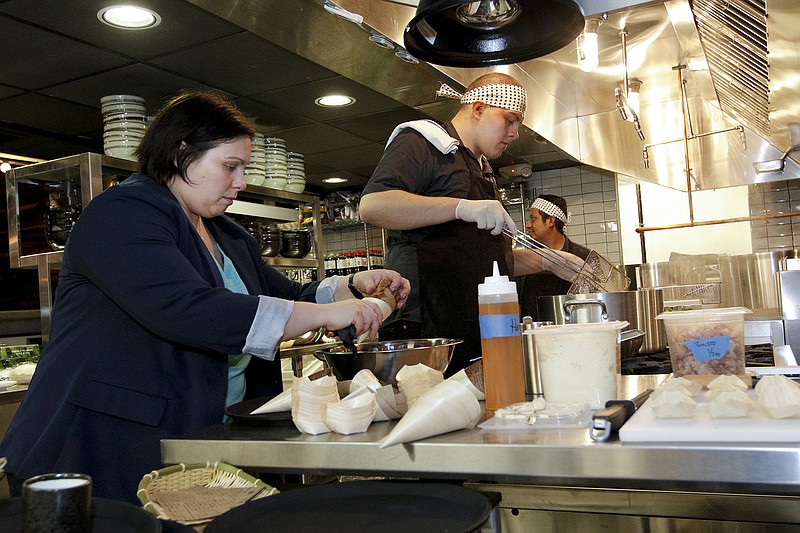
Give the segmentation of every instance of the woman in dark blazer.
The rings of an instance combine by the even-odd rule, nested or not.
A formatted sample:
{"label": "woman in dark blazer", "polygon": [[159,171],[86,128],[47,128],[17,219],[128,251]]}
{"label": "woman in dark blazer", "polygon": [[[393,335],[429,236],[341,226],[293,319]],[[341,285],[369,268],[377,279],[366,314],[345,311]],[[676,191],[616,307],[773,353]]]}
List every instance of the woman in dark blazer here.
{"label": "woman in dark blazer", "polygon": [[[213,93],[185,93],[170,100],[154,119],[138,149],[140,172],[102,193],[86,206],[71,234],[64,253],[52,318],[51,336],[24,399],[0,447],[0,456],[7,456],[11,491],[16,494],[23,479],[46,472],[82,472],[92,476],[95,496],[136,502],[136,486],[144,474],[160,467],[160,439],[222,422],[226,405],[243,399],[245,387],[243,370],[252,356],[257,358],[259,372],[248,372],[248,387],[276,393],[282,389],[277,350],[281,341],[320,327],[334,331],[354,324],[357,333],[376,335],[382,316],[378,306],[354,297],[345,278],[336,276],[301,286],[262,261],[258,243],[245,230],[223,213],[245,186],[243,170],[249,159],[254,129],[233,105]],[[352,281],[358,291],[369,294],[383,277],[389,277],[402,305],[410,292],[409,282],[393,271],[379,270],[357,273]]]}

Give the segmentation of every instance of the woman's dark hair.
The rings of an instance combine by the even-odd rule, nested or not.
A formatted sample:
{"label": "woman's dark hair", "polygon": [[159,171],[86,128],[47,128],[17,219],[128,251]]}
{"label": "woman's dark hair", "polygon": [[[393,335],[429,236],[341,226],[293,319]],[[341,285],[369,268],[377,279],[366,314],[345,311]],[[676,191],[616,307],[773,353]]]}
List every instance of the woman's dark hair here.
{"label": "woman's dark hair", "polygon": [[[547,194],[537,196],[557,206],[566,216],[567,212],[567,205],[565,199],[559,196]],[[554,218],[554,223],[559,233],[564,233],[564,221],[540,211],[540,213],[542,220],[546,220],[546,218]]]}
{"label": "woman's dark hair", "polygon": [[237,138],[246,136],[252,139],[256,131],[242,112],[230,102],[218,94],[210,92],[183,92],[167,101],[151,122],[136,152],[141,173],[157,180],[162,183],[167,183],[177,172],[184,181],[188,181],[187,169],[190,164],[200,158],[206,151]]}

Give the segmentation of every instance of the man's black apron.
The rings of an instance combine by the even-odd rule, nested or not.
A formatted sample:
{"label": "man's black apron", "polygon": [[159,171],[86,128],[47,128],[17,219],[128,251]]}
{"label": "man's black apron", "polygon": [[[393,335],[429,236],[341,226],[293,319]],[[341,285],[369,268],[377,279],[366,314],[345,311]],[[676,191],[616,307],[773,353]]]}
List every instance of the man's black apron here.
{"label": "man's black apron", "polygon": [[[440,337],[463,339],[463,343],[457,346],[445,376],[450,376],[481,356],[480,334],[478,315],[478,285],[484,282],[484,277],[492,275],[493,261],[497,261],[501,275],[511,276],[513,271],[513,257],[510,238],[500,235],[494,236],[487,230],[478,229],[476,224],[455,220],[435,227],[417,246],[419,273],[421,328],[422,336],[426,338]],[[471,187],[467,199],[472,200],[500,199],[492,182],[479,172],[471,172]],[[462,148],[457,152],[464,157],[467,168],[477,168],[474,159],[470,165]]]}

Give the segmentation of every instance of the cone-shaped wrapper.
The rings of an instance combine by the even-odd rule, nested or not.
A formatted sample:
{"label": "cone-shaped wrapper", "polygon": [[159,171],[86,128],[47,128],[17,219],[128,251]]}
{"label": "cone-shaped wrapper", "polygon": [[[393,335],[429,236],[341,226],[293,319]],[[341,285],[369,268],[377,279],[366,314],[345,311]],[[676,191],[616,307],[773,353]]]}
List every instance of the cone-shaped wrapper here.
{"label": "cone-shaped wrapper", "polygon": [[468,376],[465,370],[462,369],[448,379],[449,380],[459,381],[461,383],[469,390],[475,395],[476,399],[480,401],[485,399],[485,395],[482,391],[477,388]]}
{"label": "cone-shaped wrapper", "polygon": [[449,432],[475,426],[481,415],[481,407],[475,396],[468,388],[458,381],[447,380],[441,383],[417,399],[388,435],[381,442],[380,447],[382,448],[397,444],[410,442]]}
{"label": "cone-shaped wrapper", "polygon": [[292,407],[292,390],[289,388],[271,399],[250,413],[252,415],[281,412],[290,411]]}

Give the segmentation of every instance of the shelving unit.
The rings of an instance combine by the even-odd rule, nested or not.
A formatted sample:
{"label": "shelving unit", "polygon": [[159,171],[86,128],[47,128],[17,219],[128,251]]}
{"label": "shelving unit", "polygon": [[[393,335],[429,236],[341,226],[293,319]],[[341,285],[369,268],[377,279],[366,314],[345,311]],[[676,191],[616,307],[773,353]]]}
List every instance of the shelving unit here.
{"label": "shelving unit", "polygon": [[[85,153],[17,168],[8,172],[6,178],[6,195],[8,207],[9,247],[10,267],[37,269],[39,282],[40,315],[42,342],[48,342],[53,296],[51,272],[60,268],[64,252],[53,248],[46,238],[47,226],[45,217],[52,203],[63,202],[80,212],[93,198],[109,187],[125,179],[138,168],[136,162],[95,153]],[[226,212],[286,222],[301,222],[301,206],[310,205],[312,211],[313,249],[315,257],[297,259],[278,257],[264,257],[267,263],[278,268],[315,268],[319,279],[324,276],[324,241],[322,237],[319,198],[309,194],[297,194],[263,187],[249,186]]]}
{"label": "shelving unit", "polygon": [[324,278],[324,242],[321,229],[320,201],[317,196],[306,194],[300,194],[258,186],[248,185],[247,189],[239,195],[239,199],[235,200],[232,206],[227,210],[227,214],[241,215],[285,222],[299,222],[303,219],[299,208],[304,205],[311,205],[312,215],[311,229],[313,236],[313,243],[312,247],[315,257],[301,259],[278,257],[263,257],[267,263],[278,268],[316,268],[318,280]]}
{"label": "shelving unit", "polygon": [[48,342],[52,297],[51,272],[60,268],[63,252],[55,249],[48,242],[46,236],[47,227],[45,216],[53,203],[62,201],[80,210],[105,189],[129,176],[137,167],[136,162],[94,153],[85,153],[17,168],[8,171],[6,178],[6,194],[8,210],[9,251],[10,267],[38,269],[42,342]]}

